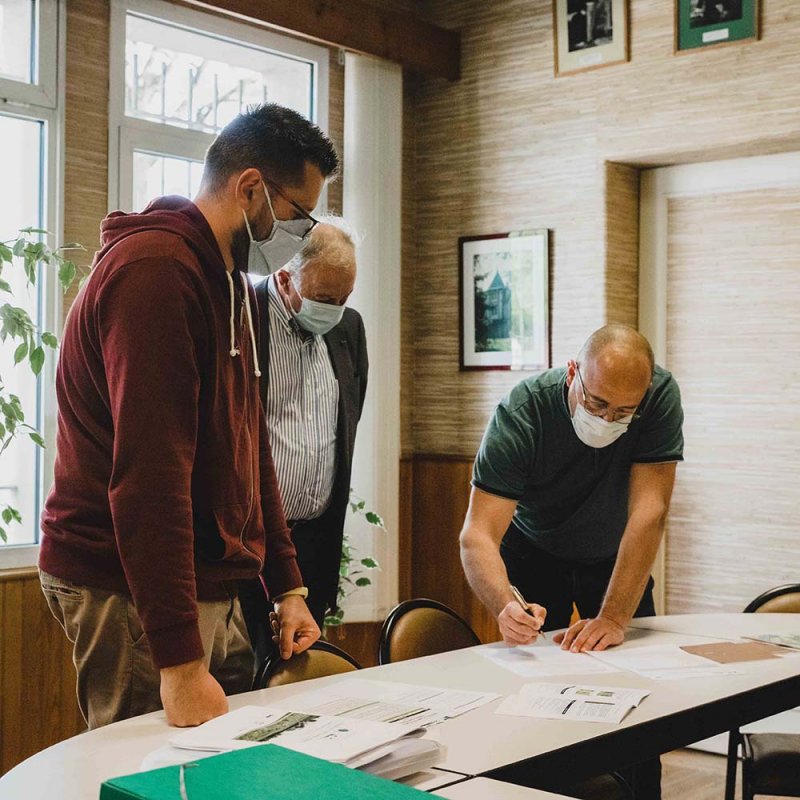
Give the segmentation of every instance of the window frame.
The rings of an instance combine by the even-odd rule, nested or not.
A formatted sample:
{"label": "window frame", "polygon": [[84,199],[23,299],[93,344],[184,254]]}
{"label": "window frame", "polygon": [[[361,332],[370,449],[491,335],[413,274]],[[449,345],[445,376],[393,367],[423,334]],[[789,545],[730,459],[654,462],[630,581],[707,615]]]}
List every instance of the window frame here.
{"label": "window frame", "polygon": [[[0,78],[0,115],[43,123],[41,192],[42,226],[49,231],[48,244],[52,247],[62,244],[63,238],[64,175],[64,144],[65,56],[66,0],[38,0],[37,9],[42,20],[37,45],[37,54],[47,54],[36,70],[39,76],[47,79],[36,85]],[[46,446],[39,454],[35,479],[38,483],[39,511],[43,507],[44,499],[53,479],[57,410],[55,391],[56,357],[49,353],[38,381],[37,400],[40,411],[41,432]],[[39,277],[41,281],[41,320],[44,329],[60,333],[63,321],[63,297],[57,277],[49,270],[42,270]],[[24,520],[22,525],[35,527],[35,541],[31,544],[0,544],[0,570],[36,566],[39,549],[38,515],[35,520]],[[49,8],[53,14],[41,15],[42,8]],[[43,16],[48,18],[48,24],[44,24]]]}
{"label": "window frame", "polygon": [[[110,35],[109,178],[108,211],[119,209],[130,211],[133,197],[133,154],[136,149],[165,155],[202,161],[204,154],[216,135],[126,116],[125,111],[125,72],[126,16],[128,12],[163,21],[226,40],[248,44],[309,62],[314,66],[314,90],[312,96],[312,119],[324,132],[328,125],[329,83],[329,52],[327,48],[266,30],[253,25],[219,17],[198,10],[175,5],[159,0],[111,0]],[[319,205],[326,206],[325,191]]]}
{"label": "window frame", "polygon": [[35,0],[36,25],[35,50],[33,57],[35,68],[34,81],[30,83],[9,78],[0,78],[0,103],[21,107],[32,106],[55,109],[59,106],[59,63],[64,61],[59,56],[58,48],[60,20],[64,17],[63,0]]}

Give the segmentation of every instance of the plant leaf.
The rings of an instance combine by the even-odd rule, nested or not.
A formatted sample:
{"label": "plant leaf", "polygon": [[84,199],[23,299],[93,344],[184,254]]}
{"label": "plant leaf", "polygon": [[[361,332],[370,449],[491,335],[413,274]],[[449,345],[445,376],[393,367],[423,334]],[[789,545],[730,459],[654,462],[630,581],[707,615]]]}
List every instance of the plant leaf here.
{"label": "plant leaf", "polygon": [[371,580],[369,578],[363,577],[362,578],[358,578],[355,582],[356,586],[361,587],[367,586],[371,584]]}
{"label": "plant leaf", "polygon": [[43,332],[41,337],[44,344],[54,349],[58,347],[58,341],[55,335],[49,332]]}
{"label": "plant leaf", "polygon": [[26,356],[28,352],[28,345],[27,341],[23,341],[16,349],[14,355],[14,363],[15,365],[21,362]]}
{"label": "plant leaf", "polygon": [[0,539],[4,542],[8,542],[6,532],[4,528],[0,526]]}
{"label": "plant leaf", "polygon": [[45,229],[32,227],[27,227],[25,228],[21,228],[20,231],[21,233],[30,234],[46,234],[49,232]]}
{"label": "plant leaf", "polygon": [[38,346],[30,353],[30,366],[35,375],[39,375],[43,366],[45,358],[45,354],[43,348]]}
{"label": "plant leaf", "polygon": [[28,434],[31,439],[41,448],[45,448],[45,443],[41,435],[37,432],[32,432]]}
{"label": "plant leaf", "polygon": [[379,564],[376,560],[370,557],[365,558],[361,559],[360,563],[367,568],[372,569],[378,568]]}
{"label": "plant leaf", "polygon": [[58,277],[64,292],[68,290],[75,278],[77,270],[75,265],[72,261],[64,261],[59,269]]}
{"label": "plant leaf", "polygon": [[12,293],[11,287],[9,283],[3,279],[0,279],[0,291],[3,291],[8,293]]}
{"label": "plant leaf", "polygon": [[382,519],[379,515],[371,511],[365,512],[365,517],[368,523],[374,526],[379,527],[385,527]]}
{"label": "plant leaf", "polygon": [[13,252],[11,248],[4,244],[0,242],[0,263],[4,262],[11,262],[13,258]]}

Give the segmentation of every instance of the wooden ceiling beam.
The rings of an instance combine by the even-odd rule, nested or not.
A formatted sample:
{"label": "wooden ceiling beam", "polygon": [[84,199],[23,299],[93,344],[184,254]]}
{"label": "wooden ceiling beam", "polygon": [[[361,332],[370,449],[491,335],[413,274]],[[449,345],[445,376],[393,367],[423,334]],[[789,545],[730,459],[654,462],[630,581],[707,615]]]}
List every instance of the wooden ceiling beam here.
{"label": "wooden ceiling beam", "polygon": [[424,21],[410,13],[381,9],[363,0],[182,0],[182,4],[193,6],[279,31],[296,34],[328,45],[363,54],[377,56],[400,64],[405,68],[454,81],[460,77],[460,34]]}

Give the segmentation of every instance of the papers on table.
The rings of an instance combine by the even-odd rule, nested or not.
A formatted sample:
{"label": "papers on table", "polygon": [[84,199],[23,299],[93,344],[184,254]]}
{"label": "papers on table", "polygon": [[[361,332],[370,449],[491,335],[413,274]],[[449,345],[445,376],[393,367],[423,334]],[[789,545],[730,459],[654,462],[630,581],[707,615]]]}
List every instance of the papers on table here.
{"label": "papers on table", "polygon": [[524,677],[542,677],[609,673],[619,671],[620,667],[616,667],[593,659],[591,655],[571,652],[563,650],[558,646],[531,645],[511,647],[501,642],[480,648],[476,651],[496,664]]}
{"label": "papers on table", "polygon": [[744,638],[776,645],[787,648],[791,648],[800,650],[800,633],[771,634],[766,633],[764,634],[757,634],[749,636],[744,636]]}
{"label": "papers on table", "polygon": [[422,735],[422,729],[368,720],[351,719],[264,706],[245,706],[178,734],[169,742],[176,747],[194,750],[223,752],[268,743],[276,744],[309,755],[350,766],[361,766],[371,760],[368,755],[375,752],[374,759],[386,755],[386,745],[406,737]]}
{"label": "papers on table", "polygon": [[506,698],[495,713],[553,719],[566,719],[590,722],[602,722],[618,724],[632,708],[637,707],[648,694],[649,690],[600,686],[540,683],[524,685],[520,694]]}
{"label": "papers on table", "polygon": [[697,655],[686,652],[677,645],[653,645],[591,652],[593,658],[617,669],[627,670],[654,680],[673,680],[696,677],[706,677],[740,673],[729,665],[719,664]]}
{"label": "papers on table", "polygon": [[275,704],[297,711],[305,711],[354,719],[406,724],[416,727],[426,727],[460,715],[479,707],[497,698],[499,694],[471,691],[451,690],[434,687],[356,678],[351,678],[320,689],[295,695]]}

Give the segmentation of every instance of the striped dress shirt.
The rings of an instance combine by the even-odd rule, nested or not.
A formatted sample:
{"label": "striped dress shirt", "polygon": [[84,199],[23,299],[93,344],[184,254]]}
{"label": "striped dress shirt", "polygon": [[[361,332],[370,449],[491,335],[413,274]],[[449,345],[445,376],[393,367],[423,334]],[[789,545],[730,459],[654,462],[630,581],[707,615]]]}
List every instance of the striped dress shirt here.
{"label": "striped dress shirt", "polygon": [[306,520],[316,518],[324,512],[330,500],[335,475],[339,388],[323,336],[311,334],[302,329],[289,313],[277,291],[275,279],[273,275],[269,279],[269,377],[266,407],[266,414],[277,478],[287,520]]}

